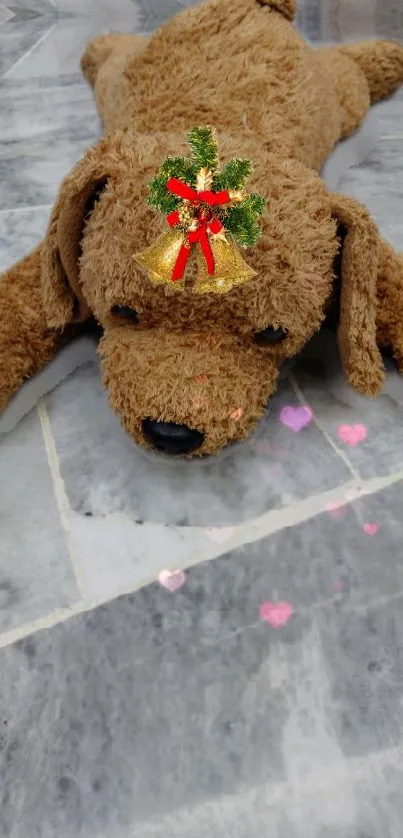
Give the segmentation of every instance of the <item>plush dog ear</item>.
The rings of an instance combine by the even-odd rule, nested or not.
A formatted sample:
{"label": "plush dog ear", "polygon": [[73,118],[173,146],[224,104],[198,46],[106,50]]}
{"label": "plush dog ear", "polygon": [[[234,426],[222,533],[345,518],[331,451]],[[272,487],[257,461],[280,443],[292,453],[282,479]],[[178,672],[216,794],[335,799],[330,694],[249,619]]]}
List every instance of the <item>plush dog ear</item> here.
{"label": "plush dog ear", "polygon": [[97,199],[106,187],[110,175],[115,166],[108,141],[103,141],[90,150],[62,183],[58,198],[52,212],[48,229],[42,248],[42,257],[41,278],[43,298],[48,325],[54,328],[63,328],[67,323],[82,322],[90,316],[90,311],[81,291],[79,273],[79,260],[81,253],[81,242],[85,223],[91,212]]}
{"label": "plush dog ear", "polygon": [[292,20],[294,19],[296,12],[296,0],[256,0],[262,5],[266,5],[270,7],[284,15],[287,19]]}
{"label": "plush dog ear", "polygon": [[380,254],[380,237],[376,226],[365,208],[353,199],[343,196],[331,194],[332,214],[337,220],[343,232],[342,251],[340,261],[341,273],[340,314],[338,330],[338,343],[344,373],[348,381],[359,391],[365,395],[374,396],[381,390],[385,373],[381,354],[376,342],[376,297],[377,279]]}

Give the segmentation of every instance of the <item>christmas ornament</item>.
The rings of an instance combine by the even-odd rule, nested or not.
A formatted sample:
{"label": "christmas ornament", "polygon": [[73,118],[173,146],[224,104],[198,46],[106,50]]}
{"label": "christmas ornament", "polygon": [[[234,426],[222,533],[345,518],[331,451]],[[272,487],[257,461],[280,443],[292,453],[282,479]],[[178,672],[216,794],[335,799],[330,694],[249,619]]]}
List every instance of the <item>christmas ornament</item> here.
{"label": "christmas ornament", "polygon": [[258,220],[265,210],[265,200],[258,194],[244,192],[244,186],[252,171],[251,161],[235,158],[229,161],[220,173],[218,169],[218,145],[214,130],[209,126],[192,128],[187,137],[192,152],[190,157],[167,157],[150,184],[149,204],[164,214],[171,230],[165,232],[149,247],[132,258],[148,271],[152,282],[173,284],[183,288],[186,270],[193,247],[196,251],[197,279],[193,290],[198,293],[226,293],[232,288],[249,280],[256,273],[242,258],[236,243],[245,248],[255,244],[261,233]]}
{"label": "christmas ornament", "polygon": [[168,278],[172,276],[183,243],[184,235],[180,230],[172,230],[161,235],[150,247],[134,257],[137,262],[149,270],[151,275],[150,278],[156,283],[166,283]]}
{"label": "christmas ornament", "polygon": [[221,238],[220,234],[211,237],[210,246],[213,259],[213,274],[208,271],[208,263],[201,251],[197,250],[197,282],[195,289],[198,293],[214,292],[225,293],[235,286],[243,283],[254,276],[256,272],[244,261],[232,238],[229,234]]}

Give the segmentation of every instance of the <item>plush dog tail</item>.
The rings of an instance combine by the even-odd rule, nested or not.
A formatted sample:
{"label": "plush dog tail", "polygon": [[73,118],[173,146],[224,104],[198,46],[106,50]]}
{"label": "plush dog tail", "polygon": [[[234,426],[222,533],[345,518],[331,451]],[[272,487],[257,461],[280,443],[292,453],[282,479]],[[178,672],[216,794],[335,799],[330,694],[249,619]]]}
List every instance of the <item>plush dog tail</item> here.
{"label": "plush dog tail", "polygon": [[372,103],[377,102],[391,95],[403,82],[403,46],[395,42],[380,40],[361,42],[345,46],[339,48],[341,52],[353,60],[367,79]]}

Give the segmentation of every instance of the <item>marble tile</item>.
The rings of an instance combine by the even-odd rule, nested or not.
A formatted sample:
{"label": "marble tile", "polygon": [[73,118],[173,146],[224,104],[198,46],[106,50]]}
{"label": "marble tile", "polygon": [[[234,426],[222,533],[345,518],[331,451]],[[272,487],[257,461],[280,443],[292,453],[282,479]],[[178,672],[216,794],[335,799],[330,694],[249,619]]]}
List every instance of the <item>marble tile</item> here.
{"label": "marble tile", "polygon": [[7,7],[1,4],[0,5],[0,27],[4,24],[14,16],[14,13]]}
{"label": "marble tile", "polygon": [[373,36],[376,32],[376,23],[375,23],[377,0],[365,0],[365,2],[357,2],[349,0],[329,0],[324,4],[327,12],[327,19],[332,21],[334,28],[335,36],[335,40],[344,42],[356,39],[364,39]]}
{"label": "marble tile", "polygon": [[33,143],[26,144],[24,149],[20,148],[9,153],[6,159],[0,157],[0,178],[4,184],[0,198],[0,210],[30,206],[51,204],[55,199],[62,179],[77,161],[77,159],[87,146],[88,142],[76,143],[74,151],[70,144],[53,149],[48,149],[45,157],[42,143],[37,146]]}
{"label": "marble tile", "polygon": [[79,16],[95,16],[101,19],[108,19],[113,23],[116,18],[138,14],[145,17],[149,16],[150,20],[157,18],[166,19],[201,0],[112,0],[66,0],[53,0],[58,11],[62,11]]}
{"label": "marble tile", "polygon": [[18,427],[12,435],[0,441],[0,527],[1,531],[0,550],[0,632],[38,618],[58,609],[71,605],[78,597],[75,579],[66,547],[64,533],[61,526],[53,492],[53,488],[37,414],[33,411]]}
{"label": "marble tile", "polygon": [[52,147],[57,141],[64,142],[72,141],[77,138],[81,141],[92,139],[99,126],[91,89],[87,86],[75,85],[57,85],[43,88],[35,84],[15,85],[9,76],[8,83],[2,90],[2,108],[4,119],[0,127],[0,141],[3,145],[2,158],[14,148],[14,144],[24,143],[25,148],[32,140],[33,144],[42,141]]}
{"label": "marble tile", "polygon": [[[11,6],[11,15],[13,19],[14,23],[23,23],[37,18],[43,14],[42,9],[20,7],[16,6]],[[44,13],[47,14],[47,9]],[[10,9],[10,7],[7,8]]]}
{"label": "marble tile", "polygon": [[167,20],[192,5],[194,5],[200,0],[164,0],[164,3],[159,0],[134,0],[138,13],[138,31],[147,34],[152,32],[160,26]]}
{"label": "marble tile", "polygon": [[[99,19],[108,19],[113,22],[114,16],[119,17],[132,15],[136,13],[137,4],[136,0],[51,0],[58,13],[64,12],[77,17],[96,17]],[[161,0],[162,5],[165,0]]]}
{"label": "marble tile", "polygon": [[335,40],[335,36],[334,27],[330,25],[324,27],[323,20],[323,4],[318,0],[310,0],[310,2],[302,2],[298,2],[297,9],[296,23],[299,30],[310,42],[319,42],[325,40]]}
{"label": "marble tile", "polygon": [[399,0],[298,0],[297,11],[297,24],[299,28],[309,40],[319,42],[341,42],[369,38],[376,36],[387,38],[401,38],[403,34],[403,11]]}
{"label": "marble tile", "polygon": [[295,404],[295,398],[286,382],[281,385],[278,393],[272,400],[267,418],[260,426],[254,439],[223,451],[219,457],[198,461],[172,461],[134,445],[121,429],[118,418],[107,406],[106,396],[101,387],[98,370],[91,366],[78,371],[47,397],[47,406],[60,460],[61,471],[73,509],[82,513],[102,515],[119,510],[127,512],[131,518],[182,526],[236,523],[256,516],[271,508],[286,505],[293,501],[338,485],[350,477],[345,464],[337,457],[315,426],[310,424],[298,435],[284,427],[277,419],[284,404]]}
{"label": "marble tile", "polygon": [[[275,780],[282,777],[281,755],[275,738],[287,711],[279,698],[283,690],[259,691],[267,679],[267,639],[263,630],[259,632],[252,649],[247,635],[220,648],[217,660],[193,633],[191,626],[188,641],[180,630],[176,644],[164,647],[160,623],[164,600],[158,591],[153,613],[145,599],[139,608],[131,598],[116,604],[112,615],[109,607],[29,639],[1,653],[2,672],[7,675],[0,687],[1,718],[7,722],[0,759],[2,803],[0,821],[4,838],[10,838],[18,820],[19,834],[84,838],[113,834],[128,837],[150,816],[163,817],[164,813],[219,797],[243,783],[255,783],[263,776]],[[272,746],[266,760],[256,747],[264,713],[266,735]],[[138,645],[137,626],[144,622],[149,626],[147,650]],[[246,681],[234,683],[230,662],[235,656]],[[32,776],[36,777],[34,793],[21,795],[19,790],[31,788]],[[239,703],[256,711],[246,719]],[[192,695],[185,685],[193,683]],[[121,639],[116,645],[116,631]],[[246,693],[243,684],[249,682]]]}
{"label": "marble tile", "polygon": [[27,10],[34,11],[42,16],[48,16],[46,17],[54,16],[55,12],[55,6],[53,0],[5,0],[5,6],[12,6],[14,13],[23,12]]}
{"label": "marble tile", "polygon": [[343,0],[298,0],[296,22],[299,29],[310,42],[338,42],[361,35],[368,31],[372,33],[374,29],[374,0],[365,0],[365,3],[352,3],[348,0],[343,5]]}
{"label": "marble tile", "polygon": [[[61,75],[51,74],[51,67],[49,73],[36,76],[32,76],[29,80],[29,89],[31,94],[35,94],[37,90],[75,86],[79,85],[87,88],[89,95],[91,95],[86,81],[81,72],[69,73],[65,73]],[[2,97],[18,96],[21,90],[27,90],[28,83],[26,78],[14,78],[11,74],[2,80],[0,88]]]}
{"label": "marble tile", "polygon": [[80,59],[89,40],[104,32],[113,31],[150,33],[170,17],[183,9],[189,3],[170,0],[165,4],[158,2],[134,3],[129,0],[120,0],[112,5],[108,2],[79,2],[67,0],[60,0],[57,6],[59,12],[67,13],[62,19],[57,19],[47,37],[20,63],[10,73],[10,77],[16,79],[30,79],[53,73],[58,78],[70,73],[76,73],[79,68]]}
{"label": "marble tile", "polygon": [[[400,838],[401,807],[402,658],[401,564],[389,526],[399,523],[403,486],[365,500],[365,515],[383,517],[378,549],[365,547],[356,511],[350,510],[343,525],[326,515],[187,571],[186,583],[172,595],[157,583],[0,650],[0,769],[2,801],[0,819],[3,838],[37,836],[41,838],[96,838],[114,834],[122,838],[178,836],[189,838],[226,833],[243,838],[257,838],[266,832],[275,838],[358,838]],[[259,618],[259,605],[268,601],[289,601],[295,614],[277,630]],[[349,567],[351,588],[335,596],[332,582],[341,562]]]}
{"label": "marble tile", "polygon": [[340,613],[329,626],[326,619],[320,620],[323,650],[327,663],[327,672],[331,686],[330,721],[346,756],[363,756],[387,747],[400,745],[401,729],[401,702],[396,699],[403,687],[403,662],[401,640],[403,632],[402,600],[398,598],[385,604],[380,600],[367,610]]}
{"label": "marble tile", "polygon": [[[396,138],[385,138],[379,141],[377,146],[366,161],[346,172],[339,184],[338,191],[353,196],[362,202],[369,210],[376,221],[383,236],[399,249],[403,249],[403,235],[400,220],[403,198],[403,132],[401,128],[396,133]],[[403,107],[403,100],[400,99],[392,104],[389,114],[382,109],[382,119],[385,118],[387,126],[386,130],[392,134],[393,130],[393,123],[397,127],[402,125]],[[396,115],[396,121],[392,115],[393,110]]]}
{"label": "marble tile", "polygon": [[62,179],[75,164],[87,147],[97,140],[102,132],[91,93],[87,87],[70,85],[46,88],[14,87],[10,83],[2,96],[3,112],[7,117],[0,126],[0,174],[2,178],[2,189],[0,195],[0,210],[52,204],[56,196]]}
{"label": "marble tile", "polygon": [[[223,565],[228,561],[228,574],[233,556],[245,566],[249,562],[247,587],[258,597],[255,585],[259,588],[262,575],[266,581],[266,600],[289,601],[296,611],[305,613],[318,608],[325,611],[330,601],[334,601],[336,609],[344,609],[351,606],[364,608],[365,604],[403,593],[403,563],[395,549],[402,530],[400,510],[403,500],[403,483],[399,482],[391,488],[349,503],[345,493],[341,491],[337,503],[341,504],[336,510],[332,505],[329,510],[296,526],[287,528],[233,551],[222,559]],[[242,618],[227,604],[227,615],[233,627],[243,625]],[[225,600],[225,585],[217,594],[217,602]],[[245,579],[237,580],[237,586],[242,590]]]}
{"label": "marble tile", "polygon": [[399,39],[403,38],[403,9],[400,0],[377,0],[376,4],[375,19],[375,30],[378,35],[385,38]]}
{"label": "marble tile", "polygon": [[22,25],[14,17],[0,27],[0,79],[7,73],[37,44],[39,40],[43,38],[50,29],[52,24],[44,18],[39,17],[26,21]]}
{"label": "marble tile", "polygon": [[50,212],[50,207],[35,208],[25,210],[0,212],[0,272],[5,270],[32,250],[42,238],[46,230]]}
{"label": "marble tile", "polygon": [[84,515],[72,512],[69,517],[69,527],[77,565],[80,575],[81,588],[86,599],[95,602],[106,601],[128,591],[135,590],[158,578],[159,573],[164,570],[174,570],[195,562],[196,558],[215,546],[203,528],[189,527],[174,527],[132,520],[118,513],[99,517]]}
{"label": "marble tile", "polygon": [[101,15],[78,18],[74,16],[65,19],[57,20],[48,36],[19,64],[10,73],[8,78],[29,80],[33,78],[53,74],[57,79],[67,74],[75,74],[80,72],[80,60],[88,41],[102,33],[110,30],[128,32],[136,28],[137,15],[131,5],[129,14],[121,17],[117,8],[112,20],[104,19]]}

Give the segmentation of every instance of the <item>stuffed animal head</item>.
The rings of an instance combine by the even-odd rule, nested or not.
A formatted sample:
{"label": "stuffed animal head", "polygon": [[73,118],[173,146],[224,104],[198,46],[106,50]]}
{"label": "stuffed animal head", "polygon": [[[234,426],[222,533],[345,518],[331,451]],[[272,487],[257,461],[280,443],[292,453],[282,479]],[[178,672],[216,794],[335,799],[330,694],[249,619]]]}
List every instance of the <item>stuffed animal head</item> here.
{"label": "stuffed animal head", "polygon": [[224,135],[219,135],[222,162],[241,153],[254,159],[253,188],[265,194],[267,201],[260,240],[245,256],[257,275],[224,294],[195,294],[195,265],[190,262],[183,287],[179,291],[174,284],[154,285],[132,256],[152,243],[162,231],[162,220],[146,203],[148,184],[166,154],[186,153],[186,137],[171,135],[138,138],[124,133],[102,141],[86,155],[63,184],[43,249],[43,295],[49,326],[60,328],[72,321],[83,321],[93,314],[105,330],[100,347],[104,381],[112,408],[117,411],[126,430],[138,443],[174,454],[201,455],[214,453],[230,442],[246,438],[262,416],[275,387],[282,362],[296,354],[319,328],[325,316],[334,284],[334,260],[339,248],[338,222],[346,231],[342,258],[340,347],[346,374],[359,389],[375,393],[381,385],[382,366],[375,340],[375,291],[378,243],[376,230],[365,211],[351,200],[330,196],[320,178],[296,161],[286,160]]}

